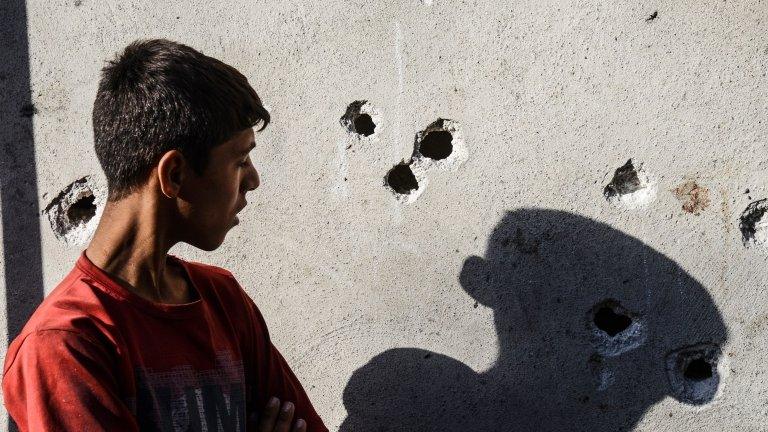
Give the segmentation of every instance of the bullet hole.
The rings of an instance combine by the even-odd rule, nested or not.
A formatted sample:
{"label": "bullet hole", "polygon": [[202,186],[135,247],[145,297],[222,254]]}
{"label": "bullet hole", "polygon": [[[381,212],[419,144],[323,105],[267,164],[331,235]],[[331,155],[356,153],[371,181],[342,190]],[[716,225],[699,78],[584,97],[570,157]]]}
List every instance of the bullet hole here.
{"label": "bullet hole", "polygon": [[588,313],[588,326],[591,331],[591,341],[597,353],[604,357],[613,357],[636,348],[644,343],[647,336],[645,325],[638,315],[625,308],[616,299],[607,299],[594,306]]}
{"label": "bullet hole", "polygon": [[421,142],[419,148],[419,152],[426,157],[436,160],[446,159],[452,153],[453,149],[452,141],[453,137],[450,132],[443,130],[428,132]]}
{"label": "bullet hole", "polygon": [[658,16],[658,11],[654,11],[647,19],[646,17],[646,21],[650,22],[651,21],[655,20]]}
{"label": "bullet hole", "polygon": [[615,170],[614,176],[608,185],[604,189],[603,193],[606,200],[615,205],[630,208],[636,208],[645,206],[655,198],[656,189],[655,184],[643,169],[641,164],[635,165],[630,158],[624,165]]}
{"label": "bullet hole", "polygon": [[355,132],[361,135],[365,136],[369,136],[373,134],[375,130],[375,125],[372,120],[371,116],[367,114],[360,114],[353,120],[354,128]]}
{"label": "bullet hole", "polygon": [[612,181],[606,187],[604,192],[606,196],[624,195],[633,193],[641,189],[641,181],[633,164],[631,158],[626,164],[616,170]]}
{"label": "bullet hole", "polygon": [[82,0],[75,0],[74,5],[76,7],[78,7],[82,5]]}
{"label": "bullet hole", "polygon": [[742,240],[745,247],[759,246],[764,247],[768,241],[768,217],[765,216],[768,211],[768,200],[762,199],[748,205],[740,217],[739,227],[742,234]]}
{"label": "bullet hole", "polygon": [[90,238],[98,223],[98,217],[104,203],[106,194],[96,186],[89,175],[74,182],[68,186],[53,199],[43,211],[47,215],[52,229],[56,237],[71,245],[84,245]]}
{"label": "bullet hole", "polygon": [[426,169],[435,167],[455,171],[468,159],[468,152],[463,137],[461,126],[457,121],[440,118],[426,127],[416,135],[412,160]]}
{"label": "bullet hole", "polygon": [[666,358],[666,367],[669,384],[672,390],[672,394],[680,401],[691,404],[700,405],[712,401],[716,394],[720,382],[720,378],[717,367],[721,352],[717,344],[705,343],[682,348],[669,353]]}
{"label": "bullet hole", "polygon": [[397,201],[409,203],[414,201],[423,191],[427,184],[428,179],[425,173],[434,168],[455,171],[468,159],[468,152],[462,136],[461,125],[456,121],[448,119],[438,119],[416,134],[413,152],[409,161],[398,164],[385,176],[385,185],[395,192]]}
{"label": "bullet hole", "polygon": [[700,214],[705,209],[710,205],[709,190],[706,188],[699,186],[694,180],[687,180],[672,191],[676,198],[682,202],[682,207],[683,211],[696,215]]}
{"label": "bullet hole", "polygon": [[605,332],[612,337],[625,330],[631,325],[632,321],[629,317],[620,313],[615,313],[613,309],[607,306],[603,306],[595,313],[594,322],[597,328]]}
{"label": "bullet hole", "polygon": [[684,374],[685,378],[696,381],[702,381],[711,378],[713,373],[711,364],[702,358],[691,361],[685,369]]}
{"label": "bullet hole", "polygon": [[360,138],[365,138],[374,135],[380,119],[378,112],[365,100],[352,102],[348,107],[344,115],[341,117],[340,122],[345,129],[352,134]]}
{"label": "bullet hole", "polygon": [[67,210],[67,216],[70,222],[75,225],[88,222],[96,213],[95,198],[92,194],[84,196],[71,205]]}
{"label": "bullet hole", "polygon": [[28,103],[23,105],[20,109],[20,115],[23,117],[29,118],[35,115],[39,112],[35,105],[31,103]]}
{"label": "bullet hole", "polygon": [[391,169],[387,175],[387,183],[393,190],[399,194],[408,194],[418,189],[419,188],[419,184],[411,168],[409,163],[402,162]]}

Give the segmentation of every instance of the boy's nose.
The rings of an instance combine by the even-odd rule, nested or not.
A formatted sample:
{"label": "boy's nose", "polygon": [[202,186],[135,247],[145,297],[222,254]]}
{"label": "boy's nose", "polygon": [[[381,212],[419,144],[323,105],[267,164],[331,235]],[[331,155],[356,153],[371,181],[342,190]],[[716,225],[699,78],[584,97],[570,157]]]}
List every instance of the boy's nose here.
{"label": "boy's nose", "polygon": [[260,177],[255,167],[251,166],[251,169],[249,175],[246,180],[246,191],[250,191],[254,190],[259,187],[260,183]]}

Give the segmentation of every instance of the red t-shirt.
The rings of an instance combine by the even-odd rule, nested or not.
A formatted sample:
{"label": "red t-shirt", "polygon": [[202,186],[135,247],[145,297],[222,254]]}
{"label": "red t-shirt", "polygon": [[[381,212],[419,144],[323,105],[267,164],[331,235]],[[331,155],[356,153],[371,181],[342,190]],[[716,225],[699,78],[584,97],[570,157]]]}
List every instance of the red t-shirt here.
{"label": "red t-shirt", "polygon": [[174,305],[151,302],[124,288],[91,262],[83,252],[73,269],[40,305],[7,351],[2,384],[6,408],[22,431],[226,431],[254,431],[256,418],[271,396],[295,403],[295,418],[304,418],[310,432],[327,431],[298,380],[271,341],[263,318],[253,302],[229,272],[220,268],[182,260],[169,254],[169,264],[181,265],[199,296],[195,302]]}

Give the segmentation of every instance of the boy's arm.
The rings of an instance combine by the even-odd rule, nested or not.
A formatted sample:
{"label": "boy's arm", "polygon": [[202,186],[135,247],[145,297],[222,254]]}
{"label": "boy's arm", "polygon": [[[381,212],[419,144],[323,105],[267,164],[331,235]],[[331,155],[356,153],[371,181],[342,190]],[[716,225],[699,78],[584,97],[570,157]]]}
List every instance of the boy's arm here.
{"label": "boy's arm", "polygon": [[37,331],[27,335],[18,348],[11,353],[12,358],[7,359],[2,383],[5,406],[21,431],[98,431],[102,430],[139,432],[133,416],[117,393],[117,381],[111,370],[116,361],[103,348],[78,333],[65,330],[51,329]]}
{"label": "boy's arm", "polygon": [[271,342],[264,319],[251,299],[243,292],[249,307],[250,322],[254,324],[252,333],[254,337],[253,344],[247,351],[253,353],[256,377],[256,393],[255,408],[260,409],[266,405],[269,397],[275,397],[284,402],[292,402],[295,406],[294,419],[303,419],[306,423],[308,432],[329,432],[312,405],[301,384],[279,351]]}

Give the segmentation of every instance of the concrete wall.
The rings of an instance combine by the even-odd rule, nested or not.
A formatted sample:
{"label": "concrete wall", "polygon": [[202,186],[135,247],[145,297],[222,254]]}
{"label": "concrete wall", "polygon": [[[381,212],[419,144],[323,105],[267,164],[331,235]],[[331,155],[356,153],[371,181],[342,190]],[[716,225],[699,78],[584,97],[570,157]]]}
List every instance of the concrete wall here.
{"label": "concrete wall", "polygon": [[98,216],[67,233],[67,222],[57,218],[71,203],[94,192],[93,205],[100,206],[104,182],[92,148],[90,113],[101,64],[138,37],[165,37],[191,45],[242,70],[270,108],[274,122],[258,136],[253,158],[264,182],[222,248],[209,254],[180,245],[173,254],[230,268],[263,311],[276,341],[332,430],[555,430],[616,431],[766,430],[768,375],[763,364],[768,345],[768,273],[764,199],[768,197],[767,125],[768,3],[758,0],[676,2],[526,1],[277,1],[183,2],[75,0],[25,3],[8,0],[3,14],[2,109],[4,122],[2,176],[4,318],[12,337],[29,311],[70,269]]}

